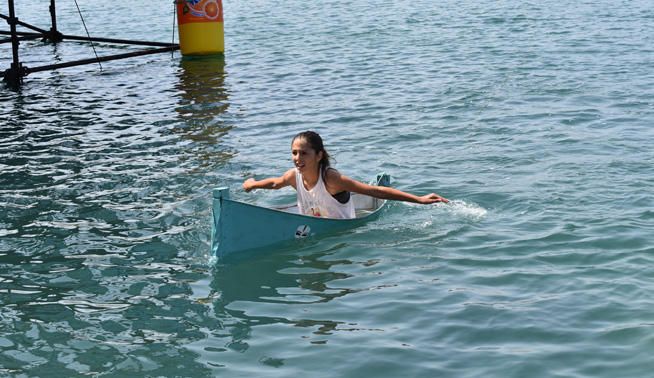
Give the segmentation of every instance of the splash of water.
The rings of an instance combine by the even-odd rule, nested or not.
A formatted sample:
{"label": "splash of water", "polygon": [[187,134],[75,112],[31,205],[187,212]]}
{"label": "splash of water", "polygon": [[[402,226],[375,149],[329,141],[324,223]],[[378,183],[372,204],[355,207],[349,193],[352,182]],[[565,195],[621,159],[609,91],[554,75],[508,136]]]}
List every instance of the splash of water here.
{"label": "splash of water", "polygon": [[438,206],[453,216],[457,218],[465,219],[471,221],[479,221],[485,217],[487,213],[487,210],[480,206],[474,203],[468,203],[462,200],[451,200],[448,205],[444,205]]}
{"label": "splash of water", "polygon": [[[475,203],[469,203],[462,200],[452,200],[448,203],[437,203],[426,213],[424,213],[425,208],[421,205],[409,203],[402,204],[409,207],[417,212],[412,211],[411,213],[418,218],[414,219],[414,222],[408,222],[408,224],[415,224],[424,229],[433,227],[436,224],[444,224],[478,222],[485,218],[488,212],[486,209]],[[428,214],[426,220],[424,214]]]}

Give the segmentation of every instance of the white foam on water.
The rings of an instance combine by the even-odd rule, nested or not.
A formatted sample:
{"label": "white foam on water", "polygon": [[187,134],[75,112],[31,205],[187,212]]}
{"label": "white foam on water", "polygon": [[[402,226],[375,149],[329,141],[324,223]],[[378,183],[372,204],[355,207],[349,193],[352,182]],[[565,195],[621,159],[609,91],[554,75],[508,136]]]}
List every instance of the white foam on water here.
{"label": "white foam on water", "polygon": [[[427,206],[405,202],[397,204],[401,206],[407,206],[406,210],[403,214],[403,218],[402,226],[398,226],[397,218],[392,219],[388,219],[388,226],[392,227],[394,232],[406,231],[412,229],[416,231],[420,230],[443,229],[441,228],[450,229],[456,225],[479,222],[487,216],[488,210],[475,203],[471,203],[461,200],[452,200],[448,203],[438,203],[433,205]],[[375,227],[380,227],[377,222]]]}
{"label": "white foam on water", "polygon": [[453,200],[446,204],[441,204],[437,205],[439,209],[441,209],[445,211],[454,217],[476,222],[482,220],[486,216],[488,211],[482,207],[474,203],[468,203],[462,200]]}

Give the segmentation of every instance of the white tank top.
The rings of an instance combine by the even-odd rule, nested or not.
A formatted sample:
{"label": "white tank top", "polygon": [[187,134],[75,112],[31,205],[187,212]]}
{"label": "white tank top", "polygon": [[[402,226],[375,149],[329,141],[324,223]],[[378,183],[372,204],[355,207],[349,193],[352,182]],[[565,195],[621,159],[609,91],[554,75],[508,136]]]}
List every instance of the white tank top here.
{"label": "white tank top", "polygon": [[327,191],[322,178],[322,174],[319,175],[319,179],[315,186],[311,190],[307,190],[304,186],[301,173],[297,169],[295,170],[298,211],[302,214],[328,218],[336,218],[347,219],[355,217],[355,210],[351,197],[346,203],[342,204],[337,200]]}

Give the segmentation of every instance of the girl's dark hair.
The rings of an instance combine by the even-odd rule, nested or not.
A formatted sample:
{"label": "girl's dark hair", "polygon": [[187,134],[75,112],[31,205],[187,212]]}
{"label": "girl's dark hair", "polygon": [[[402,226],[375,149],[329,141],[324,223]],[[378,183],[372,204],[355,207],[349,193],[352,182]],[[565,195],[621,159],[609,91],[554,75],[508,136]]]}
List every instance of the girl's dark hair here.
{"label": "girl's dark hair", "polygon": [[322,151],[323,155],[322,159],[320,161],[320,169],[323,174],[330,166],[330,156],[324,147],[322,139],[318,133],[311,131],[305,131],[299,133],[293,138],[292,143],[297,139],[304,139],[317,154]]}

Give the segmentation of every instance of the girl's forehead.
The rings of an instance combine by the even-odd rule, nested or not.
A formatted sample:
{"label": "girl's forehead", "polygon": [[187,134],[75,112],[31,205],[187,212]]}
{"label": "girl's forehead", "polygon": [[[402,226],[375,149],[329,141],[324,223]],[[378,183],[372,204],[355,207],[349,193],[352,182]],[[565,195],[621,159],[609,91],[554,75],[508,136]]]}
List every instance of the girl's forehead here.
{"label": "girl's forehead", "polygon": [[311,148],[308,142],[303,138],[296,138],[292,143],[292,149],[305,150],[307,150]]}

